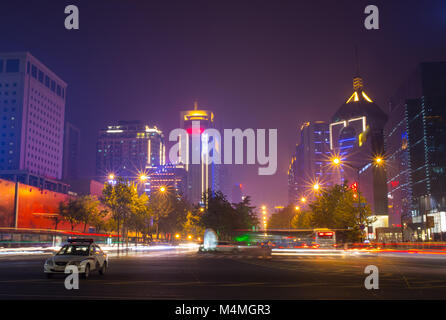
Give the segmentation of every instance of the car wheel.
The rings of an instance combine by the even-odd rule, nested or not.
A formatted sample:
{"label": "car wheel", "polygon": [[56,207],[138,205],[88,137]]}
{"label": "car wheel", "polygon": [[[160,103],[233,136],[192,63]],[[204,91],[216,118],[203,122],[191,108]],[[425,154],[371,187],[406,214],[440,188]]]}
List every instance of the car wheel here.
{"label": "car wheel", "polygon": [[82,275],[83,279],[88,279],[90,275],[90,267],[88,263],[85,268],[85,272]]}
{"label": "car wheel", "polygon": [[107,262],[104,261],[102,268],[99,269],[99,273],[100,275],[104,275],[106,272],[107,266]]}
{"label": "car wheel", "polygon": [[49,279],[53,278],[53,274],[51,273],[46,273],[46,277]]}

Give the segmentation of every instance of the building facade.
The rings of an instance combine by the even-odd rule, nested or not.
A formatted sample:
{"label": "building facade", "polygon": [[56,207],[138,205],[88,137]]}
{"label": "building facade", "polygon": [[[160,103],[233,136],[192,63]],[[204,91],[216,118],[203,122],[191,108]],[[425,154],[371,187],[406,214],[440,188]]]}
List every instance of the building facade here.
{"label": "building facade", "polygon": [[412,192],[410,178],[410,165],[409,160],[408,137],[407,130],[408,124],[406,114],[405,103],[390,103],[389,114],[389,119],[385,127],[386,170],[387,176],[389,227],[399,227],[411,220]]}
{"label": "building facade", "polygon": [[153,167],[154,166],[148,166],[146,169],[147,180],[145,183],[145,193],[149,195],[151,194],[151,192],[160,190],[160,188],[165,188],[165,190],[169,192],[174,192],[178,196],[186,198],[187,184],[187,176],[186,171],[184,165],[180,164],[173,164],[169,163],[167,164],[161,165]]}
{"label": "building facade", "polygon": [[301,126],[300,133],[300,141],[296,148],[291,161],[288,172],[288,186],[289,204],[296,205],[301,202],[303,197],[306,201],[311,199],[314,195],[312,191],[313,185],[317,183],[326,187],[331,186],[332,179],[331,177],[332,173],[327,163],[330,154],[329,137],[329,124],[323,121],[315,121],[313,122],[306,122]]}
{"label": "building facade", "polygon": [[388,227],[388,215],[386,173],[385,166],[378,166],[373,163],[374,159],[378,157],[384,158],[384,127],[388,117],[381,109],[364,91],[362,78],[356,75],[353,79],[353,93],[350,97],[336,112],[332,117],[329,129],[330,133],[330,148],[333,154],[339,156],[345,165],[339,169],[339,176],[334,183],[341,183],[345,181],[351,184],[356,182],[360,192],[370,206],[373,214],[378,220],[373,227]]}
{"label": "building facade", "polygon": [[80,147],[80,130],[72,124],[66,121],[65,126],[64,141],[63,164],[63,180],[66,181],[70,180],[71,181],[79,178]]}
{"label": "building facade", "polygon": [[[207,137],[203,130],[214,127],[214,115],[212,111],[208,110],[199,109],[196,101],[193,110],[182,111],[180,115],[180,127],[186,130],[188,137],[186,144],[185,159],[181,159],[179,164],[183,164],[187,173],[187,198],[193,203],[203,203],[203,194],[209,189],[213,191],[220,190],[220,164],[208,163],[208,160],[214,150],[207,150],[208,143],[212,143],[212,136]],[[217,142],[214,146],[219,149],[222,146]],[[194,144],[192,140],[196,138],[199,143]],[[198,128],[193,128],[193,124],[198,124]]]}
{"label": "building facade", "polygon": [[140,121],[119,121],[117,124],[111,125],[99,132],[97,143],[96,170],[96,176],[99,181],[105,181],[110,174],[127,179],[136,179],[140,174],[144,172],[147,166],[159,166],[165,164],[165,147],[163,134],[156,126],[150,127],[144,124]]}
{"label": "building facade", "polygon": [[[394,97],[395,108],[392,117],[397,118],[404,114],[403,120],[407,128],[402,134],[401,143],[405,148],[404,158],[407,162],[404,167],[408,173],[404,179],[409,181],[410,193],[405,194],[411,203],[406,203],[405,199],[395,199],[394,205],[404,208],[402,215],[411,217],[412,223],[407,225],[414,231],[416,237],[423,240],[442,239],[446,236],[446,62],[430,62],[420,64],[413,75],[409,78]],[[393,145],[389,143],[387,147],[390,153],[396,153],[398,144]]]}
{"label": "building facade", "polygon": [[62,179],[63,161],[63,148],[66,94],[67,84],[52,71],[28,52],[18,53],[0,53],[0,124],[1,128],[0,145],[0,176],[6,179],[16,180],[31,185],[62,192],[66,191],[66,187],[58,181]]}

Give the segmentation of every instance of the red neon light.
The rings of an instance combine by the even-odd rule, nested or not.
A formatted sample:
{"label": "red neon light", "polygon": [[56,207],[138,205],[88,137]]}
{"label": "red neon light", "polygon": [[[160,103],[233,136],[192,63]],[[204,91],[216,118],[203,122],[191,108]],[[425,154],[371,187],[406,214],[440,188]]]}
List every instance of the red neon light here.
{"label": "red neon light", "polygon": [[189,135],[194,134],[200,134],[200,135],[204,132],[204,128],[187,128],[186,130]]}

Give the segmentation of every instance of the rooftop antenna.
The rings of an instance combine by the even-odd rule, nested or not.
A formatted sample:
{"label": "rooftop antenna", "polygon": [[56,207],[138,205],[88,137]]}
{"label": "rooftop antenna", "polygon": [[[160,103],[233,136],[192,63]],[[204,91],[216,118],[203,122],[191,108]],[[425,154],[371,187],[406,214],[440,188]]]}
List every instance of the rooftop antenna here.
{"label": "rooftop antenna", "polygon": [[194,101],[194,110],[198,110],[198,102],[196,98]]}
{"label": "rooftop antenna", "polygon": [[356,73],[354,77],[353,78],[353,87],[355,91],[362,90],[363,86],[363,81],[359,74],[359,57],[357,45],[355,45],[355,51],[356,69]]}

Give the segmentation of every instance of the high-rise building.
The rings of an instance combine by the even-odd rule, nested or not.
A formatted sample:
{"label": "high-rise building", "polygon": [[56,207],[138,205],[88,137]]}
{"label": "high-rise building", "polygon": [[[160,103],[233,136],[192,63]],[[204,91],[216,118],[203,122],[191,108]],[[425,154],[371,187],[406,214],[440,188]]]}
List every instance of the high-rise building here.
{"label": "high-rise building", "polygon": [[0,53],[0,124],[1,128],[0,143],[0,177],[16,180],[27,184],[58,191],[66,191],[66,186],[57,181],[62,178],[63,154],[64,122],[67,84],[52,71],[28,52],[18,53]]}
{"label": "high-rise building", "polygon": [[[436,237],[440,239],[446,232],[446,94],[446,62],[430,62],[420,64],[413,75],[401,88],[393,99],[393,106],[391,112],[391,120],[394,124],[398,120],[403,123],[398,132],[389,125],[387,132],[387,150],[390,155],[395,155],[395,161],[402,163],[402,171],[400,175],[393,174],[389,183],[389,198],[393,198],[391,202],[394,207],[401,208],[400,214],[404,217],[411,216],[413,223],[412,227],[417,237],[425,239]],[[405,188],[400,196],[396,198],[396,193],[400,186]]]}
{"label": "high-rise building", "polygon": [[[201,203],[203,199],[203,194],[209,189],[215,191],[220,189],[220,178],[219,169],[220,165],[213,163],[207,163],[208,158],[214,150],[207,150],[208,142],[212,142],[212,136],[206,137],[204,130],[214,127],[214,115],[212,111],[208,110],[198,109],[198,105],[195,101],[193,110],[182,111],[180,115],[180,127],[187,130],[189,138],[186,144],[186,159],[179,160],[184,165],[187,172],[187,196],[190,201],[194,203]],[[200,142],[195,145],[191,142],[197,135]],[[198,132],[194,131],[193,124],[194,122],[198,124]],[[193,163],[194,157],[198,158],[198,163]],[[219,143],[216,143],[216,148],[220,148]]]}
{"label": "high-rise building", "polygon": [[64,181],[79,179],[80,146],[80,130],[72,124],[66,121],[65,125],[64,142],[63,165],[63,177]]}
{"label": "high-rise building", "polygon": [[300,202],[302,198],[310,200],[314,195],[312,191],[313,185],[317,183],[327,187],[332,183],[331,172],[327,163],[330,154],[329,137],[329,128],[328,123],[321,121],[315,121],[313,122],[306,122],[301,126],[300,133],[300,141],[296,148],[291,161],[288,173],[288,178],[289,204],[296,204]]}
{"label": "high-rise building", "polygon": [[388,223],[386,174],[384,166],[373,165],[373,158],[384,157],[384,138],[383,129],[388,117],[372,99],[364,91],[362,78],[357,75],[353,79],[353,93],[350,97],[335,113],[330,124],[330,146],[332,153],[338,155],[346,165],[342,167],[340,174],[340,181],[335,181],[338,183],[346,180],[350,183],[357,183],[360,193],[364,196],[377,220],[374,227],[387,227]]}
{"label": "high-rise building", "polygon": [[385,127],[385,139],[386,161],[388,200],[389,226],[396,227],[401,227],[402,224],[411,220],[412,194],[410,179],[410,171],[409,156],[407,126],[408,126],[404,103],[402,101],[395,103],[391,102],[389,110],[389,119]]}
{"label": "high-rise building", "polygon": [[149,196],[152,191],[156,190],[160,190],[160,188],[165,188],[166,191],[170,192],[174,192],[178,196],[186,197],[187,183],[187,177],[184,165],[180,164],[175,164],[167,163],[169,164],[160,165],[155,167],[149,166],[146,169],[147,180],[145,183],[145,191]]}
{"label": "high-rise building", "polygon": [[242,184],[237,184],[233,186],[231,194],[231,203],[239,203],[243,201],[243,197]]}
{"label": "high-rise building", "polygon": [[147,166],[157,166],[165,164],[165,147],[163,134],[156,126],[150,127],[144,124],[140,121],[119,121],[117,124],[111,125],[99,132],[97,144],[96,169],[96,173],[98,181],[104,181],[109,174],[128,179],[136,179],[140,173],[144,172]]}

